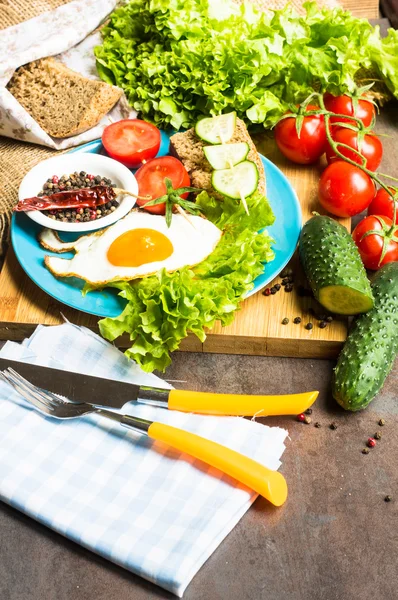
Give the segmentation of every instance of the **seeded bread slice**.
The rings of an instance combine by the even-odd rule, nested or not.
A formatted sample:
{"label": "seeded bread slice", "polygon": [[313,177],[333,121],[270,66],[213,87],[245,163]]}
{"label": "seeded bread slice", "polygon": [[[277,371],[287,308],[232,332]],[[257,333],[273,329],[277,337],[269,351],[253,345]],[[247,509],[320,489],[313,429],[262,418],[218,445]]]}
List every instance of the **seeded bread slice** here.
{"label": "seeded bread slice", "polygon": [[70,137],[86,131],[96,125],[101,119],[116,103],[122,95],[122,91],[115,87],[103,82],[91,80],[71,70],[61,63],[51,58],[46,58],[20,66],[6,87],[39,124],[45,132],[54,137],[59,138]]}
{"label": "seeded bread slice", "polygon": [[[170,139],[170,154],[182,161],[190,176],[192,186],[204,189],[213,196],[223,197],[213,189],[211,183],[211,177],[213,170],[210,164],[207,160],[203,151],[203,147],[210,145],[197,136],[193,128],[185,132],[174,134]],[[259,178],[258,191],[265,196],[266,192],[266,185],[264,169],[261,159],[243,121],[237,118],[234,135],[228,143],[248,142],[250,149],[247,159],[255,163],[259,172]]]}

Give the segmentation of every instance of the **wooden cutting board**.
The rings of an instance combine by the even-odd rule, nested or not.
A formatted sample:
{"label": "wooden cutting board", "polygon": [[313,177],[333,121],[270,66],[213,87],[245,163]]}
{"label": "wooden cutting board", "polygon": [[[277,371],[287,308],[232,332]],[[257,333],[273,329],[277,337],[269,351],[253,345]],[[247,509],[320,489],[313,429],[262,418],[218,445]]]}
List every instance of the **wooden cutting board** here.
{"label": "wooden cutting board", "polygon": [[[265,296],[260,292],[244,301],[232,324],[224,328],[217,324],[203,344],[192,334],[181,344],[181,350],[200,352],[319,358],[336,357],[347,335],[347,319],[339,317],[322,330],[312,311],[319,315],[322,310],[310,297],[298,295],[299,286],[306,284],[296,255],[290,265],[294,273],[294,290],[288,294],[283,287],[275,295]],[[10,248],[0,275],[0,339],[20,340],[30,335],[38,324],[51,325],[62,323],[64,318],[97,331],[97,318],[80,312],[59,303],[36,286],[25,274]],[[317,187],[322,166],[301,167],[287,162],[279,152],[270,133],[263,133],[254,137],[258,150],[277,165],[289,179],[296,191],[302,207],[304,221],[309,219],[313,211],[321,212],[317,197]],[[120,347],[127,347],[130,340],[121,338],[119,342]],[[293,323],[294,317],[301,317],[302,321],[299,325]],[[309,321],[314,325],[310,331],[304,327]],[[349,228],[351,222],[347,219],[341,222]],[[284,318],[290,319],[287,325],[281,324]],[[280,282],[278,277],[270,285]]]}

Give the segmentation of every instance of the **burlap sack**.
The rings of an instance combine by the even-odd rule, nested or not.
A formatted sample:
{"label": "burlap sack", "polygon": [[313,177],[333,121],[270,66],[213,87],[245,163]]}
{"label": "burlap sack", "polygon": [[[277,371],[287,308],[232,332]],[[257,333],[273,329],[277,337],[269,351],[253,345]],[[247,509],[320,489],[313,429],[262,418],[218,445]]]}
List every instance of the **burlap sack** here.
{"label": "burlap sack", "polygon": [[[37,163],[54,155],[57,151],[30,144],[12,140],[0,136],[0,260],[3,256],[8,238],[9,226],[11,211],[17,200],[18,187],[24,175]],[[61,5],[66,4],[71,0],[0,0],[0,29],[15,25]],[[286,0],[252,0],[257,7],[264,9],[279,9],[285,5]],[[337,6],[337,0],[318,0],[319,5]],[[302,0],[292,0],[291,5],[302,12]]]}

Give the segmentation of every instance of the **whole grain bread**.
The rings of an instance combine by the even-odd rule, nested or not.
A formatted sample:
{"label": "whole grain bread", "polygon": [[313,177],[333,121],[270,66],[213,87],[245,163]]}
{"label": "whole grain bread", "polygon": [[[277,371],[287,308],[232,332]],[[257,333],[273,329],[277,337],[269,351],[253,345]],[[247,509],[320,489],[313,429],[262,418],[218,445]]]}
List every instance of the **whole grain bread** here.
{"label": "whole grain bread", "polygon": [[[207,160],[203,151],[203,147],[210,145],[200,139],[193,128],[183,133],[177,133],[170,137],[170,154],[182,161],[190,176],[192,186],[206,190],[214,196],[222,198],[214,189],[211,184],[211,177],[213,169]],[[259,178],[258,191],[265,196],[266,192],[266,185],[264,169],[262,162],[254,144],[250,137],[245,124],[242,120],[237,119],[234,134],[229,143],[248,142],[250,149],[247,159],[255,163],[259,172]]]}
{"label": "whole grain bread", "polygon": [[52,58],[45,58],[20,67],[15,73],[6,87],[20,103],[49,135],[58,138],[70,137],[86,131],[96,125],[101,119],[116,103],[120,98],[122,94],[121,90],[106,83],[89,79],[71,70],[61,63]]}

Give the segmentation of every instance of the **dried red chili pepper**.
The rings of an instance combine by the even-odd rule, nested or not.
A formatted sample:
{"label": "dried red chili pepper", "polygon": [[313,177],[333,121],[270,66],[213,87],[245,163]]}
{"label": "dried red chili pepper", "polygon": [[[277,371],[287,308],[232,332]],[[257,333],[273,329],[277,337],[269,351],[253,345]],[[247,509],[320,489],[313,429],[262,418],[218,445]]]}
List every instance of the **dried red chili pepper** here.
{"label": "dried red chili pepper", "polygon": [[104,204],[115,199],[117,193],[114,188],[107,186],[94,186],[96,187],[64,191],[47,196],[27,198],[18,202],[13,211],[51,210],[69,208],[94,208]]}

